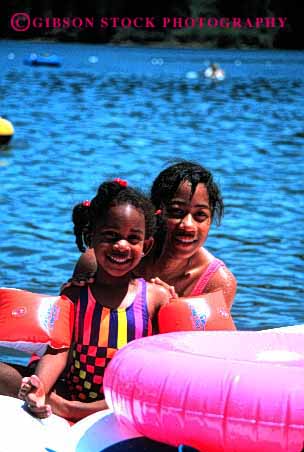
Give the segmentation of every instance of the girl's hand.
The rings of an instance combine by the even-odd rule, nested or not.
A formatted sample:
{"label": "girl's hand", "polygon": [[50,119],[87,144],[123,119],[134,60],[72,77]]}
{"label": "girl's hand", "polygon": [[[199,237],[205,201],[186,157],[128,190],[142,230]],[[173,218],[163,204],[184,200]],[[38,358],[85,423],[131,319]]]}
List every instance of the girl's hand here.
{"label": "girl's hand", "polygon": [[94,283],[95,279],[95,272],[90,272],[86,273],[80,273],[74,276],[67,281],[68,282],[63,283],[60,289],[60,293],[61,293],[66,289],[73,286],[81,287],[90,284]]}
{"label": "girl's hand", "polygon": [[21,384],[18,395],[20,399],[24,400],[29,411],[35,416],[39,418],[45,418],[49,417],[52,413],[51,406],[45,403],[46,401],[46,396],[43,383],[35,374],[30,377],[23,378]]}
{"label": "girl's hand", "polygon": [[168,290],[172,299],[176,299],[178,298],[178,294],[176,293],[175,288],[174,286],[169,285],[162,280],[158,277],[154,277],[156,278],[151,278],[150,281],[152,283],[158,284],[162,286]]}

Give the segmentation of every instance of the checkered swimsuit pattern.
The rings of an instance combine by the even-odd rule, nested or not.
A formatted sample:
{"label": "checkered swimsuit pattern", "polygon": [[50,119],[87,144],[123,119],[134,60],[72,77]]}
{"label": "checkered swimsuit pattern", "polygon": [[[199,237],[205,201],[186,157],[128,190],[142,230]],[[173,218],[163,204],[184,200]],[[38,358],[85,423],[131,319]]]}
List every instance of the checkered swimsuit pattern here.
{"label": "checkered swimsuit pattern", "polygon": [[97,303],[90,290],[89,286],[81,288],[79,298],[76,304],[75,326],[74,333],[74,341],[71,352],[71,361],[67,375],[67,382],[72,400],[79,400],[88,402],[104,398],[103,389],[103,378],[105,369],[117,350],[132,340],[152,334],[152,327],[147,308],[147,283],[142,279],[138,279],[138,289],[132,304],[126,308],[110,309]]}

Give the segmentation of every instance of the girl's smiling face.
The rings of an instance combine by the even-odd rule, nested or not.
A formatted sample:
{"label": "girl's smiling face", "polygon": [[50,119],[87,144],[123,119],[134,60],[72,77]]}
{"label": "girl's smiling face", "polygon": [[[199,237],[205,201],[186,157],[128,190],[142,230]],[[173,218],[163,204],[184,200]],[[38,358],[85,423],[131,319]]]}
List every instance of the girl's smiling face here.
{"label": "girl's smiling face", "polygon": [[167,219],[167,227],[168,229],[165,244],[165,250],[176,257],[189,258],[203,245],[207,238],[212,220],[212,216],[209,202],[209,198],[207,190],[204,184],[200,183],[197,186],[192,196],[191,190],[191,184],[187,181],[180,184],[174,196],[165,207],[165,212]]}
{"label": "girl's smiling face", "polygon": [[98,264],[106,273],[114,277],[120,277],[132,271],[139,263],[143,256],[143,252],[149,248],[153,242],[153,238],[145,239],[145,221],[144,214],[129,203],[110,207],[105,218],[101,219],[96,226],[92,236],[92,243]]}

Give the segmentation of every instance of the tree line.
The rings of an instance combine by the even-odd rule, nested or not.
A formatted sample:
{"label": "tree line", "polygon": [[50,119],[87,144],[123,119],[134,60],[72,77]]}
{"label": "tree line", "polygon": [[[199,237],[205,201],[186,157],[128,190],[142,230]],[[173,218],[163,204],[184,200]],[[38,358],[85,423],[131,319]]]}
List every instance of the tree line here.
{"label": "tree line", "polygon": [[[67,41],[113,43],[117,44],[131,42],[143,44],[156,43],[178,44],[183,45],[191,44],[204,47],[237,48],[266,48],[303,49],[303,42],[301,28],[301,21],[304,16],[304,3],[296,0],[248,0],[244,2],[236,0],[157,0],[140,3],[136,0],[87,0],[81,3],[76,0],[9,0],[2,4],[0,22],[0,37],[14,39],[43,38]],[[18,12],[24,12],[31,18],[42,18],[26,28],[26,18],[24,23],[14,24],[11,19]],[[58,23],[43,21],[47,18],[78,18],[73,22]],[[153,17],[155,22],[147,24],[131,21],[137,17]],[[101,18],[114,18],[126,18],[123,23],[101,23]],[[224,17],[232,21],[233,17],[242,20],[242,26],[233,26],[232,22],[225,22]],[[272,18],[272,22],[256,25],[256,18]],[[194,22],[197,18],[209,19],[210,24]],[[81,18],[93,18],[94,21],[86,24],[81,22]],[[285,18],[284,26],[279,22],[278,18]],[[17,31],[17,26],[24,26],[24,31]],[[163,18],[172,19],[164,23]],[[174,22],[173,18],[179,18],[179,22]]]}

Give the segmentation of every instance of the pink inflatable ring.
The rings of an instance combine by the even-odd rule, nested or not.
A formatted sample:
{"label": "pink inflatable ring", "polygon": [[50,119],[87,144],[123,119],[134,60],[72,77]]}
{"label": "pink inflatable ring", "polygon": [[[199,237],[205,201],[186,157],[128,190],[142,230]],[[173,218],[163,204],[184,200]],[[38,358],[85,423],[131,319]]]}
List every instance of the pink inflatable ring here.
{"label": "pink inflatable ring", "polygon": [[104,380],[106,401],[121,421],[127,426],[134,428],[141,434],[155,440],[175,446],[185,444],[206,452],[301,452],[304,440],[304,333],[270,330],[263,332],[222,331],[218,332],[178,332],[159,335],[131,342],[117,353],[107,368]]}

